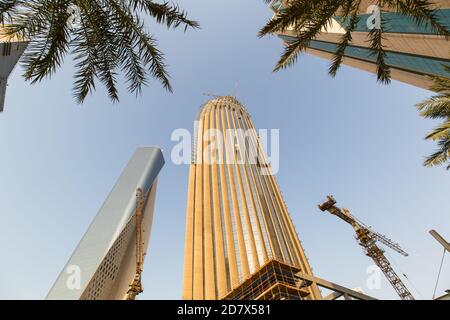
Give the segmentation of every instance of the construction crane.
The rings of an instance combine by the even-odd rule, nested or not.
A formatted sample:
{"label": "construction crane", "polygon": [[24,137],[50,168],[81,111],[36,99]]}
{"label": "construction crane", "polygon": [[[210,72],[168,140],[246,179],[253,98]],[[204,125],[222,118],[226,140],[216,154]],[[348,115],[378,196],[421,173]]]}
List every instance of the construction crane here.
{"label": "construction crane", "polygon": [[336,201],[332,196],[327,196],[327,200],[318,206],[321,211],[326,211],[340,218],[352,226],[356,233],[356,238],[361,246],[364,248],[366,255],[373,259],[376,265],[380,268],[402,300],[414,300],[414,298],[406,286],[392,268],[390,263],[384,254],[384,251],[377,246],[376,242],[378,241],[404,256],[408,255],[405,251],[401,249],[399,245],[385,236],[373,231],[370,227],[364,224],[350,214],[349,209],[335,207]]}
{"label": "construction crane", "polygon": [[125,298],[127,300],[135,300],[137,295],[143,292],[143,289],[141,280],[141,276],[143,269],[143,262],[144,258],[142,236],[142,220],[144,204],[144,201],[141,188],[136,189],[136,208],[135,212],[136,234],[136,271],[134,279],[130,286]]}

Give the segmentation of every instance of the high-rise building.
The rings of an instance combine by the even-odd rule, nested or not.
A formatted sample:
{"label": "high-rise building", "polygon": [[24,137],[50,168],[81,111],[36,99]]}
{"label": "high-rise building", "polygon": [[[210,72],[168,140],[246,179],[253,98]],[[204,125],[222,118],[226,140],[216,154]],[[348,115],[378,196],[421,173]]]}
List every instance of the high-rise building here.
{"label": "high-rise building", "polygon": [[[444,69],[443,64],[450,64],[450,41],[442,36],[437,36],[428,25],[418,25],[412,18],[396,12],[385,12],[381,10],[383,25],[384,43],[386,51],[386,62],[391,68],[391,75],[393,79],[420,87],[428,89],[431,83],[427,76],[437,75],[450,77],[449,73]],[[352,35],[352,40],[345,52],[343,64],[363,70],[376,73],[376,55],[372,55],[369,49],[370,43],[368,36],[369,30],[374,22],[371,5],[378,2],[373,0],[361,0],[359,21]],[[332,59],[333,53],[337,51],[337,46],[350,21],[341,18],[339,12],[337,12],[330,26],[311,41],[306,51],[307,53],[327,59]],[[450,0],[436,0],[432,1],[434,8],[438,9],[437,15],[441,23],[445,25],[450,29]],[[277,34],[286,43],[294,40],[297,34],[293,27]],[[276,15],[290,0],[273,0],[270,6]]]}
{"label": "high-rise building", "polygon": [[142,243],[142,250],[145,255],[150,237],[158,175],[164,164],[164,160],[161,150],[155,147],[140,147],[136,151],[101,208],[78,245],[48,294],[46,299],[57,300],[104,300],[120,300],[126,298],[136,273],[136,195],[138,188],[142,193],[143,206],[140,232]]}
{"label": "high-rise building", "polygon": [[15,66],[25,50],[29,42],[18,39],[17,37],[13,38],[7,38],[0,35],[0,53],[1,51],[0,60],[0,112],[2,112],[4,108],[7,85],[8,78]]}
{"label": "high-rise building", "polygon": [[320,297],[320,293],[315,285],[300,288],[296,285],[295,273],[300,271],[311,276],[312,272],[280,192],[277,182],[272,174],[257,134],[247,111],[234,97],[220,97],[209,101],[201,109],[197,118],[190,171],[188,193],[185,251],[183,299],[314,299]]}

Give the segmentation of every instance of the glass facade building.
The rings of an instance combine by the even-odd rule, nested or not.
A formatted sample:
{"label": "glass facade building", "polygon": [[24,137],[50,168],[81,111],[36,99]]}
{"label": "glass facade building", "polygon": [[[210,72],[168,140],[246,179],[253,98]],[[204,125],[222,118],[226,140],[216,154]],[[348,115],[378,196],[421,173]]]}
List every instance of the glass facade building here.
{"label": "glass facade building", "polygon": [[[410,17],[400,13],[381,9],[382,25],[384,33],[384,43],[386,50],[386,62],[391,68],[391,75],[393,79],[424,88],[429,88],[431,82],[428,77],[435,75],[450,77],[450,75],[442,65],[450,63],[450,42],[444,37],[436,35],[428,24],[419,25]],[[343,64],[374,73],[376,73],[376,56],[372,55],[369,49],[370,44],[368,40],[369,29],[367,21],[374,15],[367,12],[370,5],[377,1],[363,0],[360,7],[359,20],[354,32],[352,41],[346,50]],[[330,26],[320,34],[311,42],[306,52],[329,60],[337,50],[337,46],[348,25],[348,20],[342,18],[338,11]],[[433,1],[433,5],[437,12],[436,16],[443,25],[450,29],[450,1],[446,0]],[[284,31],[277,34],[286,44],[296,38],[296,31],[292,28],[288,28]],[[277,14],[290,0],[276,0],[271,3],[271,9]]]}
{"label": "glass facade building", "polygon": [[94,219],[64,268],[47,295],[46,299],[55,300],[120,300],[125,299],[136,272],[136,192],[140,187],[144,199],[143,214],[141,219],[142,241],[142,249],[145,255],[147,249],[151,231],[155,201],[158,175],[164,164],[164,160],[161,150],[156,147],[140,147],[136,151]]}
{"label": "glass facade building", "polygon": [[[188,194],[185,251],[183,299],[222,299],[236,290],[254,276],[271,261],[283,264],[289,270],[300,270],[305,273],[312,274],[311,270],[274,176],[271,172],[257,133],[246,109],[233,97],[220,97],[209,101],[201,109],[197,119],[190,170]],[[302,296],[309,300],[321,296],[316,286],[310,286]],[[273,283],[265,281],[268,285]]]}

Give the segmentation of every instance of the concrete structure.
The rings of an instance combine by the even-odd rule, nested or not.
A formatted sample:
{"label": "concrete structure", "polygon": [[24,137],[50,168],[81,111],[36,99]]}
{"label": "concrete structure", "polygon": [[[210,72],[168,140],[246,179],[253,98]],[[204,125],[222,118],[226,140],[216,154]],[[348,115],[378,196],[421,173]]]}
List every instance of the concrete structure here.
{"label": "concrete structure", "polygon": [[450,290],[446,290],[446,293],[445,294],[441,296],[436,298],[435,300],[450,300]]}
{"label": "concrete structure", "polygon": [[[290,217],[276,181],[269,166],[249,115],[243,106],[233,97],[220,97],[207,102],[200,110],[193,144],[194,148],[190,168],[188,193],[184,271],[183,299],[223,299],[242,285],[254,280],[266,284],[258,288],[258,292],[253,296],[261,299],[276,298],[296,298],[315,299],[320,297],[320,293],[316,285],[305,286],[301,290],[288,284],[298,271],[312,276],[310,267]],[[282,279],[287,273],[286,280],[266,282],[261,278],[276,275],[271,273],[274,269]],[[216,130],[217,135],[213,140],[217,141],[215,151],[209,153],[211,133],[210,129]],[[237,141],[224,133],[230,128],[236,134]],[[256,162],[251,160],[250,154],[259,155]]]}
{"label": "concrete structure", "polygon": [[[449,73],[443,68],[442,63],[450,64],[450,42],[443,37],[435,35],[429,27],[417,25],[412,19],[396,12],[382,12],[384,24],[384,44],[387,51],[387,63],[391,68],[391,75],[393,79],[423,88],[429,88],[430,82],[427,76],[434,75],[440,75],[450,77]],[[363,70],[376,73],[375,56],[369,54],[368,29],[367,22],[371,15],[367,11],[370,5],[377,2],[373,0],[362,0],[360,8],[360,20],[353,34],[353,39],[346,51],[343,64]],[[327,59],[331,59],[343,34],[348,22],[340,18],[337,12],[332,24],[311,42],[306,52]],[[432,1],[439,10],[438,16],[441,22],[450,30],[450,0],[438,0]],[[283,32],[278,33],[279,37],[287,43],[296,37],[296,33],[291,27]],[[273,0],[270,6],[275,13],[283,8],[289,0]]]}
{"label": "concrete structure", "polygon": [[144,253],[146,251],[150,235],[156,194],[157,177],[164,164],[164,160],[160,149],[155,147],[140,147],[136,151],[123,172],[106,200],[48,294],[46,299],[86,299],[90,300],[111,299],[124,299],[130,285],[133,281],[135,274],[135,264],[136,238],[135,225],[136,193],[137,188],[142,188],[145,198],[142,222],[142,237]]}
{"label": "concrete structure", "polygon": [[17,38],[6,38],[0,35],[0,112],[2,112],[4,108],[7,85],[8,78],[17,63],[25,50],[29,42],[21,40]]}

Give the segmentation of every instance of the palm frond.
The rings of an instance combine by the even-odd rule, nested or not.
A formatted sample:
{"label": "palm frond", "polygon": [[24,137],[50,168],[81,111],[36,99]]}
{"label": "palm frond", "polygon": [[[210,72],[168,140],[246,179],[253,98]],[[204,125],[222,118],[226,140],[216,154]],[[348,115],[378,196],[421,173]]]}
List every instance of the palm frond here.
{"label": "palm frond", "polygon": [[[335,15],[339,15],[341,19],[348,22],[345,27],[345,32],[340,38],[333,56],[329,71],[330,76],[335,76],[345,56],[345,52],[352,40],[352,35],[357,25],[363,2],[359,0],[289,0],[258,33],[259,38],[274,33],[284,33],[288,31],[297,39],[286,41],[284,50],[275,68],[276,71],[293,65],[299,54],[309,46],[310,41],[317,37],[319,33],[327,29]],[[439,18],[438,11],[433,5],[433,0],[378,0],[372,2],[382,8],[398,12],[412,18],[416,24],[430,26],[435,34],[448,37],[449,31],[446,22]],[[371,29],[368,36],[370,44],[370,52],[374,56],[377,67],[377,80],[382,83],[389,84],[391,77],[390,68],[384,46],[383,14],[381,15],[382,27]],[[264,0],[265,4],[272,1]]]}
{"label": "palm frond", "polygon": [[430,140],[437,141],[444,138],[448,138],[448,137],[450,133],[450,123],[449,121],[447,122],[442,124],[437,127],[425,137],[425,139]]}
{"label": "palm frond", "polygon": [[[430,90],[444,94],[446,94],[446,96],[450,96],[450,77],[439,76],[430,77],[432,81],[433,79],[433,84],[430,88]],[[449,75],[450,73],[450,64],[449,66],[448,64],[443,66]]]}
{"label": "palm frond", "polygon": [[450,30],[443,24],[439,20],[436,10],[432,8],[433,2],[426,0],[397,0],[393,1],[387,2],[395,2],[395,6],[398,11],[404,14],[413,18],[417,25],[429,25],[436,34],[448,37],[450,34]]}
{"label": "palm frond", "polygon": [[343,11],[342,18],[345,19],[350,17],[350,21],[345,33],[341,38],[338,44],[336,52],[333,56],[332,63],[329,69],[329,73],[332,77],[336,76],[337,72],[341,65],[344,57],[345,51],[347,47],[352,40],[352,33],[356,27],[359,21],[358,15],[358,11],[361,1],[356,1],[348,0],[343,6]]}
{"label": "palm frond", "polygon": [[377,76],[377,81],[385,84],[389,84],[391,80],[390,79],[390,68],[386,62],[386,52],[384,48],[383,41],[383,19],[381,16],[381,28],[374,28],[369,31],[369,39],[370,43],[371,55],[376,56]]}
{"label": "palm frond", "polygon": [[[441,142],[441,145],[446,145],[448,146],[443,146],[438,150],[429,156],[424,162],[424,166],[430,167],[435,166],[442,165],[447,162],[450,158],[450,138],[449,140]],[[447,171],[450,167],[450,165],[447,165]]]}
{"label": "palm frond", "polygon": [[157,23],[164,24],[169,28],[176,28],[183,24],[185,32],[188,27],[193,28],[199,28],[200,26],[198,22],[187,18],[187,13],[179,8],[177,5],[172,5],[167,2],[160,4],[154,2],[150,0],[130,0],[129,2],[131,7],[135,10],[139,9],[156,19]]}
{"label": "palm frond", "polygon": [[288,2],[286,6],[278,12],[274,18],[272,19],[259,31],[258,36],[261,37],[276,32],[284,32],[287,28],[291,28],[294,30],[300,30],[305,27],[305,23],[309,22],[308,18],[313,16],[314,13],[317,12],[318,4],[316,1],[306,1],[302,0],[298,1]]}
{"label": "palm frond", "polygon": [[439,118],[450,118],[450,96],[434,96],[417,105],[418,109],[421,110],[420,115],[426,118],[436,119]]}
{"label": "palm frond", "polygon": [[24,2],[20,0],[1,0],[0,3],[0,24],[3,25],[6,23],[11,22],[11,20],[12,14],[16,12],[17,7],[18,7]]}
{"label": "palm frond", "polygon": [[294,64],[297,59],[299,54],[305,50],[309,45],[310,41],[314,39],[322,30],[331,24],[333,15],[342,3],[344,0],[327,0],[320,2],[320,6],[316,6],[308,20],[296,22],[295,27],[298,35],[295,40],[288,43],[274,70],[275,71],[285,68]]}
{"label": "palm frond", "polygon": [[[140,94],[143,85],[148,85],[150,78],[158,80],[167,91],[172,91],[163,53],[158,48],[157,40],[146,31],[145,17],[152,17],[157,23],[165,25],[169,28],[199,28],[198,22],[189,19],[186,12],[169,2],[159,3],[148,0],[40,0],[15,1],[0,1],[0,22],[7,20],[12,23],[4,26],[4,34],[12,36],[16,35],[30,41],[22,60],[25,67],[24,77],[32,83],[39,82],[55,73],[69,54],[73,55],[76,69],[73,87],[74,97],[78,103],[83,103],[88,95],[96,89],[97,80],[105,86],[111,101],[119,101],[118,81],[123,73],[130,93]],[[70,6],[76,6],[79,10],[80,20],[78,25],[71,24]]]}
{"label": "palm frond", "polygon": [[[443,119],[443,122],[426,136],[425,139],[430,140],[437,141],[439,149],[425,160],[424,165],[429,167],[432,166],[441,165],[450,160],[450,79],[442,76],[433,76],[434,83],[432,87],[438,94],[426,100],[421,103],[417,104],[421,116],[432,119]],[[445,67],[448,71],[450,68],[447,64]],[[447,166],[447,170],[450,169],[450,162]]]}

